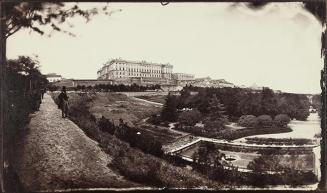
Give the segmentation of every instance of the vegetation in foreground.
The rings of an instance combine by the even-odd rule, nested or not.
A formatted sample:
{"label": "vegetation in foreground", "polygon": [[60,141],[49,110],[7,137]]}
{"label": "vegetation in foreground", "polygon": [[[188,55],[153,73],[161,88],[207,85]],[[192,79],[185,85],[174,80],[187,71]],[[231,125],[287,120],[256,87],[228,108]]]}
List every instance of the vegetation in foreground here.
{"label": "vegetation in foreground", "polygon": [[[217,188],[221,187],[221,183],[212,181],[197,172],[188,170],[180,167],[174,166],[166,161],[150,154],[146,154],[139,150],[131,147],[130,142],[127,143],[119,139],[121,133],[124,137],[124,129],[122,129],[125,124],[119,125],[117,131],[115,130],[113,135],[108,132],[101,131],[98,125],[98,121],[91,113],[87,104],[93,104],[91,102],[95,97],[88,93],[82,93],[78,95],[70,95],[70,107],[71,105],[70,114],[70,118],[91,138],[99,142],[101,148],[114,160],[107,166],[117,171],[130,180],[147,185],[159,187],[178,188],[193,188],[206,187]],[[52,94],[54,99],[56,99],[56,95]],[[141,140],[146,144],[147,140]]]}
{"label": "vegetation in foreground", "polygon": [[6,127],[4,131],[4,141],[2,141],[4,148],[4,159],[9,165],[4,171],[6,180],[5,181],[5,188],[12,191],[21,192],[19,179],[15,172],[13,159],[17,159],[12,157],[15,146],[14,145],[15,138],[21,134],[23,134],[26,127],[30,120],[30,114],[38,110],[41,102],[41,95],[44,93],[46,85],[48,82],[46,78],[39,72],[39,63],[36,59],[26,56],[20,56],[16,59],[11,59],[7,61],[7,69],[8,82],[7,87],[8,91],[7,96],[7,101],[5,109],[7,109],[7,118],[5,123]]}
{"label": "vegetation in foreground", "polygon": [[[268,153],[266,152],[249,163],[248,168],[253,172],[240,173],[236,167],[234,167],[223,159],[225,156],[214,144],[207,142],[200,142],[193,154],[193,168],[209,177],[210,179],[222,181],[231,181],[237,184],[244,184],[252,186],[262,187],[266,185],[290,185],[295,187],[299,185],[313,184],[313,183],[317,182],[317,178],[313,172],[309,170],[305,171],[304,168],[309,169],[312,162],[313,156],[307,155],[285,154],[281,155]],[[228,166],[230,169],[223,168]]]}

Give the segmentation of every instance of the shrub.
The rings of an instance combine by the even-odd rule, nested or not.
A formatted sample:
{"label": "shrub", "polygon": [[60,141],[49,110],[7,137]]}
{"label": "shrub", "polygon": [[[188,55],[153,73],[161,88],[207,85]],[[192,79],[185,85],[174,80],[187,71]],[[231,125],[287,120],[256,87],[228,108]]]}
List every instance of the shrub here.
{"label": "shrub", "polygon": [[103,116],[102,116],[100,120],[98,122],[99,129],[104,132],[107,132],[111,134],[114,134],[115,130],[115,125]]}
{"label": "shrub", "polygon": [[290,121],[290,117],[288,115],[284,114],[279,114],[277,115],[276,115],[274,119],[274,124],[275,122],[276,126],[282,127],[286,127],[287,125]]}
{"label": "shrub", "polygon": [[296,112],[295,118],[298,120],[304,121],[308,119],[307,118],[310,114],[309,110],[307,109],[297,109]]}
{"label": "shrub", "polygon": [[186,111],[182,112],[179,116],[178,120],[182,125],[193,126],[201,120],[201,113],[196,109],[188,111]]}
{"label": "shrub", "polygon": [[253,127],[251,128],[257,127],[258,123],[258,121],[257,117],[256,117],[253,115],[244,115],[240,117],[238,121],[238,123],[240,126],[249,127]]}
{"label": "shrub", "polygon": [[207,132],[211,132],[220,131],[224,129],[225,127],[224,123],[226,122],[223,121],[218,119],[216,120],[212,120],[206,119],[202,122],[204,122],[204,130]]}
{"label": "shrub", "polygon": [[273,122],[271,116],[267,115],[261,115],[257,117],[258,122],[258,126],[261,127],[268,128],[273,126]]}

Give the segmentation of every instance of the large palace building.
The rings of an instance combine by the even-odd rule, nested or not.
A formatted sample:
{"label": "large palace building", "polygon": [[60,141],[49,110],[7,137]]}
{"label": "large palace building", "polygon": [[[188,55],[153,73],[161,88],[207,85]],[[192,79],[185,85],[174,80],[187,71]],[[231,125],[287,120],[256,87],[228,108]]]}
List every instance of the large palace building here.
{"label": "large palace building", "polygon": [[181,73],[173,73],[173,67],[170,63],[166,64],[151,63],[144,61],[136,62],[138,61],[131,61],[119,59],[111,59],[103,65],[101,69],[97,71],[97,76],[99,80],[112,80],[116,83],[130,84],[134,83],[139,84],[147,84],[145,85],[154,84],[159,84],[163,85],[165,84],[170,85],[177,84],[177,81],[190,80],[194,80],[194,75]]}

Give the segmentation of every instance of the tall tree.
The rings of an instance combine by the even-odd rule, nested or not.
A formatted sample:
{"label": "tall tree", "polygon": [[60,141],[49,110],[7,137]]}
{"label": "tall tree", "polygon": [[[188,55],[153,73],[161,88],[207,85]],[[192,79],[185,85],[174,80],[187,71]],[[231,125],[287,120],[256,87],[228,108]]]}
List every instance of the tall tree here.
{"label": "tall tree", "polygon": [[167,121],[172,122],[176,121],[178,117],[177,108],[177,100],[176,96],[172,95],[173,94],[168,94],[167,98],[161,113],[161,118],[163,121]]}
{"label": "tall tree", "polygon": [[218,120],[224,123],[226,122],[228,118],[225,113],[225,108],[224,106],[220,101],[215,94],[210,98],[209,102],[209,106],[208,108],[209,114],[208,118],[211,120]]}
{"label": "tall tree", "polygon": [[261,98],[261,102],[260,100],[261,108],[261,113],[259,114],[267,114],[273,117],[274,116],[277,114],[277,103],[274,92],[269,88],[265,87],[262,89]]}

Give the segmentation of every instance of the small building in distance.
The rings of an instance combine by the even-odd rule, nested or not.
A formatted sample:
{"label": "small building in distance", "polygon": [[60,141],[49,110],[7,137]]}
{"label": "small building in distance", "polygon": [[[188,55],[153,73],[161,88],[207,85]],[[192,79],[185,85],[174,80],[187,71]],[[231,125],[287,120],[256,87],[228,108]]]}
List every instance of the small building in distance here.
{"label": "small building in distance", "polygon": [[62,76],[55,73],[50,73],[45,75],[47,79],[50,83],[55,82],[61,81],[63,79]]}

